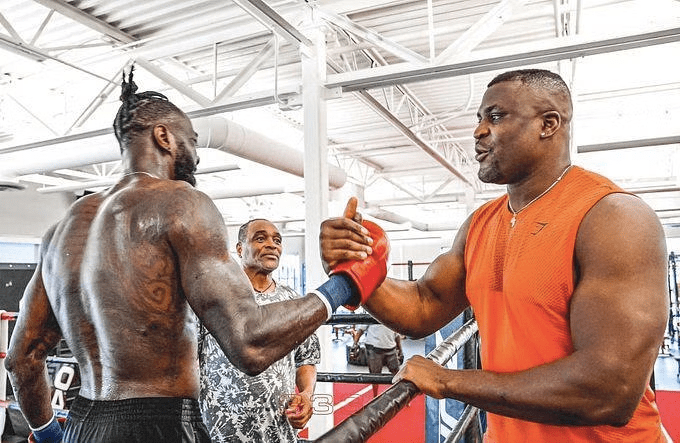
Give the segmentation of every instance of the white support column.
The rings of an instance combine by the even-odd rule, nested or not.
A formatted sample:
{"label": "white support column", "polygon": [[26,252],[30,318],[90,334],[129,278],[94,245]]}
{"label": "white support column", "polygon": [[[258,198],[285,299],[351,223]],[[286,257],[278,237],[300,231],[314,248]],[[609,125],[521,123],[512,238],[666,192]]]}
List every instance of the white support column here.
{"label": "white support column", "polygon": [[[324,86],[326,79],[326,54],[325,33],[318,20],[310,9],[310,25],[308,35],[313,42],[312,46],[300,45],[302,68],[302,92],[304,123],[304,147],[305,151],[304,164],[305,192],[305,243],[306,287],[308,291],[319,285],[327,279],[320,260],[320,251],[318,241],[321,222],[327,217],[329,196],[326,107],[324,96]],[[333,426],[332,408],[324,407],[332,403],[332,385],[328,383],[319,383],[316,388],[316,393],[322,400],[324,408],[317,410],[308,424],[309,430],[309,437],[313,439],[322,435]],[[321,345],[321,364],[317,367],[320,372],[330,372],[331,326],[323,325],[317,332]]]}

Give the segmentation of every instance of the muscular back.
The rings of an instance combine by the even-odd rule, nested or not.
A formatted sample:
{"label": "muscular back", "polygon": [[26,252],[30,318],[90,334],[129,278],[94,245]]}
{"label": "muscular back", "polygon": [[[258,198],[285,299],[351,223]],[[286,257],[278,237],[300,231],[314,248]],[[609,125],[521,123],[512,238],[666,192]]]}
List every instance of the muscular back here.
{"label": "muscular back", "polygon": [[81,395],[92,399],[107,400],[146,396],[173,396],[196,397],[198,388],[195,364],[196,354],[196,337],[189,306],[181,288],[178,263],[169,238],[177,217],[191,211],[191,201],[180,197],[197,193],[185,183],[140,176],[127,178],[110,190],[82,198],[70,210],[64,220],[57,225],[43,255],[42,276],[46,292],[64,337],[80,364],[82,384]]}

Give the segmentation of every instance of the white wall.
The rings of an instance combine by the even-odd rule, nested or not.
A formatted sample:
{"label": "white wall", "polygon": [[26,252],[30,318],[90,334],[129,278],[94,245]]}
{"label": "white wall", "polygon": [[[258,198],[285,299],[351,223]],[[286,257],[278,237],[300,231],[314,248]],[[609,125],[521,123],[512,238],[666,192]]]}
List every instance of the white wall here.
{"label": "white wall", "polygon": [[667,238],[666,241],[668,254],[672,253],[673,251],[676,255],[680,255],[680,237],[675,237],[673,238]]}
{"label": "white wall", "polygon": [[391,242],[389,277],[408,280],[408,266],[407,264],[409,260],[413,262],[412,275],[413,279],[417,279],[422,276],[429,264],[439,255],[450,248],[450,243],[443,239],[432,239],[425,239],[393,240]]}
{"label": "white wall", "polygon": [[20,192],[6,191],[0,192],[0,236],[3,240],[15,238],[24,241],[39,240],[47,229],[63,217],[67,209],[76,199],[73,193],[40,194],[34,189]]}

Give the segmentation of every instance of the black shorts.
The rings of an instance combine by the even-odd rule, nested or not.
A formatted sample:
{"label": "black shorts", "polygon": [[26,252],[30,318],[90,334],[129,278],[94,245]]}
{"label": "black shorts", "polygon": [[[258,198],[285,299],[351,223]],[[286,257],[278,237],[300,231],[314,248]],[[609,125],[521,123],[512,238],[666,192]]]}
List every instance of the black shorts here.
{"label": "black shorts", "polygon": [[94,401],[78,396],[71,406],[65,429],[63,443],[153,443],[157,442],[176,443],[210,443],[209,433],[202,420],[198,402],[194,399],[157,397],[151,398],[137,398],[114,401]]}

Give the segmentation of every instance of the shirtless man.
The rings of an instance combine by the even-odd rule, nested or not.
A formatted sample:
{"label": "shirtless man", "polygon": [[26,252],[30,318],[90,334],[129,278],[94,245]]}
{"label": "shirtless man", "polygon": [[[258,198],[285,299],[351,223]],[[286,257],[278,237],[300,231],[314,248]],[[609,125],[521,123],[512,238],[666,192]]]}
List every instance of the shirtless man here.
{"label": "shirtless man", "polygon": [[[479,123],[474,133],[481,181],[507,185],[507,194],[482,206],[463,223],[450,249],[436,258],[418,281],[385,280],[367,301],[365,308],[393,330],[416,338],[434,333],[471,305],[480,328],[482,370],[450,370],[418,355],[410,359],[394,379],[411,381],[424,393],[435,398],[454,398],[489,411],[485,443],[535,442],[641,442],[658,443],[667,441],[649,381],[662,342],[668,313],[666,249],[663,228],[653,211],[639,198],[629,194],[604,177],[571,164],[569,147],[572,106],[569,88],[559,76],[548,71],[530,69],[502,73],[490,82],[478,110]],[[321,229],[322,255],[330,269],[368,247],[361,238],[353,201],[343,217],[325,221]]]}
{"label": "shirtless man", "polygon": [[15,393],[36,442],[62,441],[62,432],[51,409],[45,361],[48,353],[63,336],[79,364],[82,383],[78,398],[72,404],[63,437],[65,442],[209,442],[198,408],[197,332],[191,315],[192,309],[216,340],[231,362],[242,371],[253,376],[284,356],[314,332],[338,306],[355,300],[360,283],[353,283],[348,273],[333,277],[312,293],[295,300],[261,306],[255,302],[252,286],[237,262],[229,255],[227,234],[221,214],[206,195],[194,189],[197,160],[195,133],[187,116],[160,94],[151,92],[137,94],[131,71],[127,82],[123,79],[122,105],[113,124],[121,149],[125,174],[113,188],[78,199],[60,222],[44,235],[36,271],[25,291],[6,363]]}

